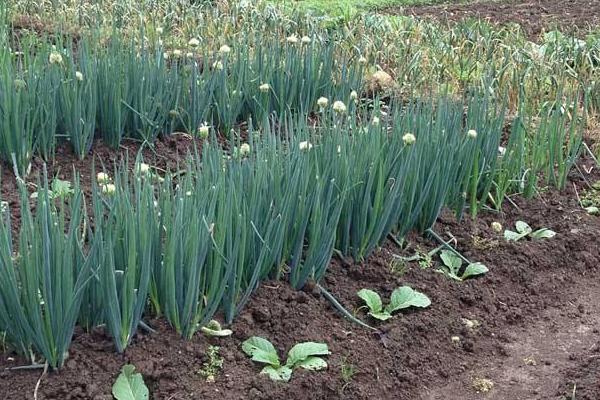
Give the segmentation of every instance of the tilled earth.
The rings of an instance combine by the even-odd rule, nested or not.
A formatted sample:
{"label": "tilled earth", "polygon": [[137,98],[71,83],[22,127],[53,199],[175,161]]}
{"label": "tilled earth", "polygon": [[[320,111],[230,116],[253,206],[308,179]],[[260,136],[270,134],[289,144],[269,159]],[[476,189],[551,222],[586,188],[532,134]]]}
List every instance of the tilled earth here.
{"label": "tilled earth", "polygon": [[[507,204],[501,214],[483,213],[475,222],[467,218],[458,223],[451,214],[444,213],[434,229],[446,239],[456,240],[457,248],[471,260],[485,263],[491,271],[485,276],[463,282],[452,281],[437,272],[439,260],[424,268],[416,263],[401,264],[394,261],[394,255],[411,256],[416,250],[427,251],[439,245],[435,241],[416,235],[409,236],[407,249],[388,242],[361,264],[335,259],[322,284],[352,313],[380,329],[377,334],[346,320],[315,290],[295,291],[283,282],[265,282],[231,328],[234,333],[230,338],[208,339],[198,334],[190,342],[177,337],[162,320],[147,321],[158,330],[157,334],[140,333],[124,354],[116,354],[108,336],[100,329],[87,333],[78,330],[64,370],[43,376],[39,384],[37,399],[111,399],[111,387],[123,364],[133,363],[143,375],[153,399],[198,399],[218,397],[225,399],[480,399],[559,399],[576,394],[576,399],[600,399],[600,309],[600,250],[597,238],[600,233],[600,217],[590,216],[578,206],[574,188],[584,190],[586,183],[581,175],[573,175],[565,192],[544,191],[538,199],[513,199],[517,207]],[[253,334],[272,340],[282,356],[297,342],[308,340],[327,342],[331,351],[328,370],[320,372],[295,372],[289,384],[275,383],[259,374],[260,368],[241,351],[241,342]],[[433,302],[429,309],[403,312],[383,324],[369,319],[356,293],[362,288],[372,288],[387,298],[399,285],[409,285],[427,294]],[[9,352],[0,357],[0,400],[33,399],[35,386],[43,372],[39,370],[10,370],[27,362]],[[496,220],[509,229],[520,219],[537,228],[546,227],[558,232],[554,239],[507,242],[489,226]],[[194,143],[183,136],[159,143],[156,164],[166,168]],[[206,362],[208,345],[219,345],[224,364],[214,382],[208,382],[199,372]],[[84,187],[93,179],[88,163],[74,161],[67,151],[50,169],[70,178],[69,162],[79,167]],[[2,187],[3,198],[14,202],[14,181],[8,179],[10,171],[3,172]],[[116,154],[101,147],[95,160],[110,165]],[[585,178],[593,182],[600,176],[594,169]]]}
{"label": "tilled earth", "polygon": [[478,18],[502,25],[513,23],[520,25],[523,30],[530,39],[537,40],[542,32],[552,30],[557,28],[564,32],[570,32],[583,36],[591,27],[600,25],[600,1],[594,0],[511,0],[504,1],[488,0],[458,4],[451,2],[447,4],[426,6],[404,7],[395,7],[385,8],[381,12],[390,14],[409,15],[440,20],[455,21],[472,18]]}

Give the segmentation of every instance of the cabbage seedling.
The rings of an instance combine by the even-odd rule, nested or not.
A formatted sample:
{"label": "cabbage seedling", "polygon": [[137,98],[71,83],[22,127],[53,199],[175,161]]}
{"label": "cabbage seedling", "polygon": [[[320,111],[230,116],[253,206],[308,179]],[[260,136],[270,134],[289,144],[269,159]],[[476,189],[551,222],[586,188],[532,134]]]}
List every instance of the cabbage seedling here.
{"label": "cabbage seedling", "polygon": [[600,208],[599,208],[595,206],[585,207],[586,212],[591,215],[600,215]]}
{"label": "cabbage seedling", "polygon": [[272,343],[265,339],[260,337],[255,336],[246,340],[242,345],[243,350],[252,360],[260,363],[267,364],[262,370],[260,374],[266,374],[273,380],[286,382],[290,380],[293,370],[297,368],[301,368],[315,371],[327,368],[327,362],[319,356],[330,355],[327,344],[312,342],[305,342],[297,344],[290,349],[285,365],[281,365],[277,352]]}
{"label": "cabbage seedling", "polygon": [[364,300],[369,310],[369,315],[378,320],[384,321],[392,317],[393,313],[399,310],[411,307],[417,307],[424,308],[428,307],[431,303],[430,299],[426,295],[407,286],[396,288],[393,292],[390,299],[390,303],[384,308],[380,295],[374,291],[369,289],[361,289],[357,294],[360,298]]}
{"label": "cabbage seedling", "polygon": [[516,232],[509,230],[505,230],[504,234],[504,238],[508,241],[518,241],[528,236],[534,239],[542,239],[551,238],[555,236],[557,233],[547,228],[542,228],[535,231],[524,221],[517,221],[515,225],[516,229]]}
{"label": "cabbage seedling", "polygon": [[149,400],[149,391],[144,382],[142,375],[139,373],[135,373],[135,367],[132,365],[124,365],[121,373],[118,377],[112,388],[112,394],[116,400]]}
{"label": "cabbage seedling", "polygon": [[463,261],[455,252],[448,250],[442,250],[440,255],[443,265],[438,271],[450,278],[459,281],[463,281],[468,278],[487,273],[488,269],[485,265],[479,262],[469,263],[462,271]]}

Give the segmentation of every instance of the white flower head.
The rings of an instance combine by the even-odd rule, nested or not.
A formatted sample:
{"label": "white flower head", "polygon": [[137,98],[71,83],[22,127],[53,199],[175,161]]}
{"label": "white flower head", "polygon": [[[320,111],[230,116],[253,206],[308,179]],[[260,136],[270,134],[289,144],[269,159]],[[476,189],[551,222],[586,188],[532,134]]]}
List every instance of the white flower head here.
{"label": "white flower head", "polygon": [[346,112],[347,108],[345,104],[343,102],[338,100],[334,102],[332,107],[335,112],[341,114]]}
{"label": "white flower head", "polygon": [[191,52],[187,52],[186,55],[187,58],[191,58],[193,57],[193,53]]}
{"label": "white flower head", "polygon": [[296,34],[294,34],[286,38],[288,43],[293,44],[297,44],[299,40]]}
{"label": "white flower head", "polygon": [[101,189],[103,194],[110,195],[114,194],[114,193],[116,189],[115,185],[111,183],[107,183],[109,184],[104,184]]}
{"label": "white flower head", "polygon": [[260,92],[265,93],[270,92],[268,91],[272,88],[271,87],[268,83],[264,83],[259,86],[259,88]]}
{"label": "white flower head", "polygon": [[414,134],[410,133],[405,133],[407,134],[403,135],[402,139],[405,145],[412,145],[416,142],[416,138]]}
{"label": "white flower head", "polygon": [[163,32],[164,32],[162,27],[157,27],[156,29],[156,33],[159,35],[163,34]]}
{"label": "white flower head", "polygon": [[380,118],[376,116],[373,116],[372,121],[372,125],[375,126],[379,126],[380,124]]}
{"label": "white flower head", "polygon": [[317,101],[318,106],[322,109],[326,108],[328,106],[329,102],[329,100],[325,97],[320,97]]}
{"label": "white flower head", "polygon": [[224,55],[225,54],[227,54],[231,52],[231,48],[227,45],[226,46],[225,44],[220,47],[219,52],[220,53]]}
{"label": "white flower head", "polygon": [[172,53],[174,57],[178,58],[182,56],[182,51],[179,49],[174,49]]}
{"label": "white flower head", "polygon": [[210,127],[205,123],[201,125],[198,129],[198,134],[201,139],[205,139],[208,138],[210,130]]}
{"label": "white flower head", "polygon": [[140,163],[138,167],[138,172],[143,173],[141,174],[146,174],[150,171],[150,167],[148,164],[144,163]]}
{"label": "white flower head", "polygon": [[62,64],[63,62],[63,58],[61,54],[55,51],[54,51],[50,53],[49,58],[49,63],[52,64]]}
{"label": "white flower head", "polygon": [[467,136],[471,139],[476,139],[477,137],[477,131],[473,129],[471,129],[467,132]]}
{"label": "white flower head", "polygon": [[76,79],[79,81],[83,81],[84,77],[82,72],[78,71],[76,71],[75,74]]}
{"label": "white flower head", "polygon": [[188,44],[190,47],[194,47],[194,48],[199,46],[200,44],[200,43],[199,39],[195,38],[191,38],[188,42]]}
{"label": "white flower head", "polygon": [[244,143],[240,145],[239,153],[241,156],[245,156],[249,154],[251,150],[250,146],[248,143]]}
{"label": "white flower head", "polygon": [[97,183],[101,184],[105,184],[111,182],[111,179],[109,175],[103,172],[99,172],[98,174],[97,172],[96,179]]}
{"label": "white flower head", "polygon": [[353,100],[357,100],[358,98],[358,94],[354,89],[350,94],[351,99]]}
{"label": "white flower head", "polygon": [[222,70],[224,69],[223,64],[220,60],[213,63],[213,68],[217,70]]}
{"label": "white flower head", "polygon": [[163,53],[163,58],[166,60],[170,59],[169,58],[169,54],[166,52]]}
{"label": "white flower head", "polygon": [[308,141],[303,141],[299,143],[299,149],[304,151],[312,149],[313,145]]}
{"label": "white flower head", "polygon": [[307,44],[311,43],[311,38],[307,36],[303,36],[301,39],[302,44]]}

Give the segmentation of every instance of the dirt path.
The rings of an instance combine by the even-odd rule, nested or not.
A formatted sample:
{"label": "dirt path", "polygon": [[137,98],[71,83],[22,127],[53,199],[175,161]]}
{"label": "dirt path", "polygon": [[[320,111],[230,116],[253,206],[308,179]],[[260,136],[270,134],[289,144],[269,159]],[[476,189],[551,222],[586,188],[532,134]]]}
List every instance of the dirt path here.
{"label": "dirt path", "polygon": [[[505,346],[506,356],[491,363],[480,363],[446,385],[429,391],[422,396],[421,400],[439,400],[446,399],[477,400],[481,399],[492,400],[521,399],[538,400],[557,399],[573,390],[578,400],[596,398],[577,396],[577,381],[573,382],[566,372],[570,369],[579,370],[582,366],[577,362],[582,358],[595,356],[587,354],[596,349],[600,340],[600,281],[597,275],[574,287],[561,308],[552,307],[539,314],[537,321],[513,332],[510,338],[511,342]],[[484,378],[494,385],[488,393],[475,392],[473,386],[485,384]],[[600,370],[589,369],[589,373],[594,374],[600,388]]]}
{"label": "dirt path", "polygon": [[498,24],[516,23],[520,25],[527,36],[531,39],[537,39],[542,32],[558,28],[567,32],[579,32],[582,36],[592,26],[598,26],[600,22],[600,0],[512,0],[492,1],[477,1],[466,4],[449,4],[426,6],[418,6],[405,8],[393,7],[381,10],[385,13],[401,15],[411,15],[428,18],[456,21],[471,18],[480,18]]}

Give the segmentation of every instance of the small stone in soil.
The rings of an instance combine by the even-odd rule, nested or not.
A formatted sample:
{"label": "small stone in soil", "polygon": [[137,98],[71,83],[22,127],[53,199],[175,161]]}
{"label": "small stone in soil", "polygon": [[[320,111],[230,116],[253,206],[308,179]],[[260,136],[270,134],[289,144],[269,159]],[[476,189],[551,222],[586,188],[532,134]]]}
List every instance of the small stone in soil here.
{"label": "small stone in soil", "polygon": [[271,317],[271,314],[269,310],[265,308],[260,308],[253,311],[253,316],[256,321],[261,323],[269,321]]}

